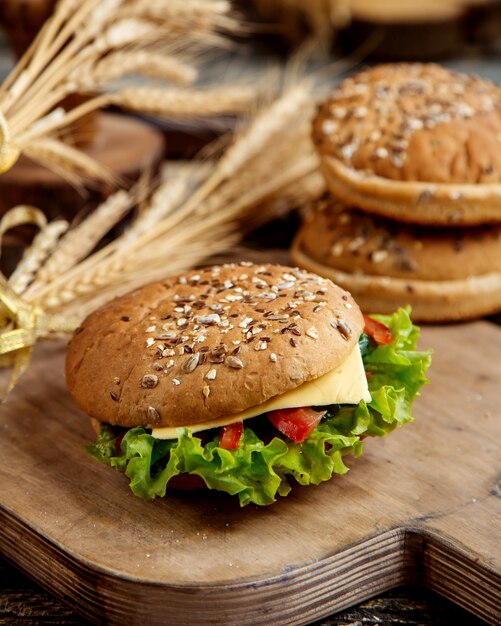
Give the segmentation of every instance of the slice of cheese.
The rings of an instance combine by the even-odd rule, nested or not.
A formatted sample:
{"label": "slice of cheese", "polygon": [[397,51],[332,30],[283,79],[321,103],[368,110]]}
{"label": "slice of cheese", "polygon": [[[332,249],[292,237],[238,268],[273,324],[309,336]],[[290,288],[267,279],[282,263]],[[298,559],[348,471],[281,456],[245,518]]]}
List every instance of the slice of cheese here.
{"label": "slice of cheese", "polygon": [[[280,409],[317,406],[324,406],[332,404],[357,404],[362,400],[369,402],[371,398],[368,388],[367,381],[360,351],[357,344],[352,352],[340,367],[316,379],[303,384],[297,388],[230,417],[221,418],[211,421],[185,426],[194,433],[226,425],[254,417],[261,414]],[[152,436],[159,439],[170,439],[177,438],[178,427],[165,427],[152,429]]]}

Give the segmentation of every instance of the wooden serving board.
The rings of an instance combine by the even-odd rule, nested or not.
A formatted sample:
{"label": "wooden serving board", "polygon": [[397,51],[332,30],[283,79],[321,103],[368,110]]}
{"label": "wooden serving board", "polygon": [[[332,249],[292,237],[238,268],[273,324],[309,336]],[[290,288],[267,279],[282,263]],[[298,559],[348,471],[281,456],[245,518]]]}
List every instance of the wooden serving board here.
{"label": "wooden serving board", "polygon": [[318,487],[296,488],[291,495],[266,508],[251,506],[242,509],[224,493],[174,494],[165,499],[147,503],[133,497],[123,476],[90,459],[80,447],[93,438],[86,418],[76,409],[65,390],[62,372],[64,345],[55,343],[42,346],[17,389],[0,409],[0,550],[8,559],[93,622],[104,624],[176,625],[233,624],[238,625],[305,624],[403,583],[422,582],[493,624],[501,622],[501,408],[501,330],[486,321],[424,330],[422,345],[435,347],[431,381],[416,404],[416,421],[382,440],[368,440],[362,458],[348,461],[353,470]]}

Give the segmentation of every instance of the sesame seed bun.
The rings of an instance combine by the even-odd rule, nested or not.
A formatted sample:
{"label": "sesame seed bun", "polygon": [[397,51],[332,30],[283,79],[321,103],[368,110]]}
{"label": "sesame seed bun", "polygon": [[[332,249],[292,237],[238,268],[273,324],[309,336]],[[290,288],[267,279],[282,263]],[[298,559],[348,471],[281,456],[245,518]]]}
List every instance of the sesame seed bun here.
{"label": "sesame seed bun", "polygon": [[344,361],[353,349],[363,329],[363,317],[351,295],[328,280],[295,268],[244,263],[206,268],[154,283],[112,301],[89,316],[76,331],[68,347],[66,374],[68,387],[76,402],[92,419],[120,426],[179,426],[200,423],[235,414],[293,389],[334,369]]}
{"label": "sesame seed bun", "polygon": [[322,168],[330,191],[348,205],[353,205],[370,212],[412,223],[432,225],[473,225],[491,222],[501,222],[501,89],[490,82],[477,77],[453,72],[436,64],[381,64],[344,81],[320,107],[313,125],[313,139],[322,160]]}
{"label": "sesame seed bun", "polygon": [[348,286],[362,309],[367,312],[390,312],[409,303],[413,310],[413,319],[423,321],[442,321],[466,319],[492,313],[501,309],[501,226],[492,226],[464,228],[435,228],[405,225],[346,207],[331,197],[326,197],[312,208],[296,237],[291,252],[293,261],[303,267],[323,275],[343,286]]}

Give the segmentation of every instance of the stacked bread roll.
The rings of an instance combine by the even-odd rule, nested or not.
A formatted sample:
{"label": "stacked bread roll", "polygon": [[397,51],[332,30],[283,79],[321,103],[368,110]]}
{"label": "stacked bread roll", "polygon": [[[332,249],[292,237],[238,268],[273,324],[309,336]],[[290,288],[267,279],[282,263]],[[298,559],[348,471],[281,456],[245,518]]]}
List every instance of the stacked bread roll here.
{"label": "stacked bread roll", "polygon": [[313,139],[321,158],[323,172],[331,195],[312,208],[294,242],[292,256],[297,264],[327,276],[351,291],[364,310],[386,312],[400,305],[411,304],[414,318],[423,321],[459,320],[501,311],[501,89],[486,80],[454,72],[434,64],[387,64],[366,70],[344,81],[319,108],[313,127]]}

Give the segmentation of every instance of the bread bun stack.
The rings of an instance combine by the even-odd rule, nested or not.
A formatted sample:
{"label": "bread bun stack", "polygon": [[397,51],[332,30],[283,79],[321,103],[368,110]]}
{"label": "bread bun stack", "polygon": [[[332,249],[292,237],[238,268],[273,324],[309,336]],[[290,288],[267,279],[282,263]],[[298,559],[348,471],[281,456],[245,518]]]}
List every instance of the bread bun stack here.
{"label": "bread bun stack", "polygon": [[402,64],[381,65],[359,73],[343,82],[319,108],[313,126],[313,140],[321,158],[323,172],[331,194],[311,210],[293,245],[292,258],[299,265],[331,278],[351,291],[364,310],[387,312],[400,305],[412,304],[414,318],[423,321],[459,320],[489,314],[501,309],[501,89],[486,80],[454,72],[434,64]]}

